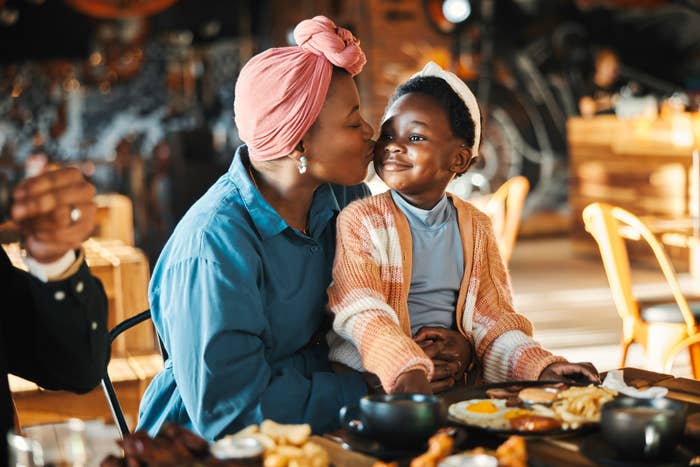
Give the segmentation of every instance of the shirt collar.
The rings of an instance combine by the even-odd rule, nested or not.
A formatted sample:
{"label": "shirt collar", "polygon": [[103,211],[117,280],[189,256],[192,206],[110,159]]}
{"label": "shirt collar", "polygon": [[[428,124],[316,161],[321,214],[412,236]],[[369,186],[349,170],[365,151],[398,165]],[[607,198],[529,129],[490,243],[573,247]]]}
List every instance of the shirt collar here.
{"label": "shirt collar", "polygon": [[432,209],[428,210],[422,209],[411,204],[395,191],[391,189],[391,195],[395,203],[404,212],[411,226],[427,229],[437,228],[450,221],[452,212],[451,204],[445,194]]}
{"label": "shirt collar", "polygon": [[[250,164],[247,146],[243,145],[237,149],[228,172],[229,179],[237,188],[244,204],[259,234],[265,238],[270,238],[279,234],[287,229],[291,229],[288,224],[270,204],[266,201],[250,178],[247,168]],[[309,232],[311,237],[318,238],[328,223],[340,209],[338,202],[330,185],[326,183],[322,185],[315,191],[309,215]]]}

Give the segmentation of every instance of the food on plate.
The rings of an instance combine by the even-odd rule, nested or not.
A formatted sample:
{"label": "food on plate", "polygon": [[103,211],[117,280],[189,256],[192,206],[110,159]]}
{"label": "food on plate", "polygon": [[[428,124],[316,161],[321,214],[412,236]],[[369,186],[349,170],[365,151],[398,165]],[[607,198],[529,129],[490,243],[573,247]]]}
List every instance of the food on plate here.
{"label": "food on plate", "polygon": [[533,414],[524,414],[514,417],[509,420],[511,427],[515,430],[531,432],[534,431],[541,431],[557,429],[561,427],[561,423],[556,419],[551,417]]}
{"label": "food on plate", "polygon": [[513,404],[512,387],[502,391],[495,391],[496,387],[485,391],[489,399],[473,399],[452,404],[449,408],[450,417],[468,425],[493,430],[513,430],[523,432],[534,432],[561,429],[565,430],[576,429],[584,424],[600,422],[600,410],[603,404],[611,400],[617,395],[616,391],[593,385],[582,387],[571,387],[558,384],[537,387],[519,388],[517,404]]}
{"label": "food on plate", "polygon": [[493,456],[497,458],[499,467],[527,467],[527,451],[524,438],[517,436],[510,436],[507,440],[500,445],[495,451],[487,450],[483,448],[476,448],[466,452],[468,454],[485,454]]}
{"label": "food on plate", "polygon": [[518,395],[518,398],[524,402],[544,404],[550,404],[557,398],[559,391],[553,388],[547,388],[530,387],[521,390]]}
{"label": "food on plate", "polygon": [[605,387],[592,385],[582,387],[572,387],[560,392],[557,398],[551,407],[555,417],[561,420],[563,425],[567,428],[576,428],[585,423],[596,423],[600,421],[600,416],[602,405],[609,401],[613,400],[617,395],[617,391]]}
{"label": "food on plate", "polygon": [[264,467],[329,467],[329,454],[319,445],[309,440],[311,433],[310,425],[306,424],[300,425],[288,425],[280,424],[270,420],[265,420],[259,426],[252,425],[233,435],[229,435],[225,439],[237,439],[241,437],[253,438],[259,441],[264,447],[263,462]]}
{"label": "food on plate", "polygon": [[506,406],[506,401],[501,399],[474,399],[453,404],[449,408],[449,415],[454,418],[467,424],[473,426],[490,429],[503,430],[510,429],[509,419],[515,416],[533,412],[528,410],[515,408],[510,408]]}
{"label": "food on plate", "polygon": [[509,399],[518,396],[519,389],[514,391],[512,388],[492,388],[486,390],[486,394],[489,398],[494,399]]}
{"label": "food on plate", "polygon": [[138,431],[116,442],[122,447],[124,453],[123,457],[111,455],[104,459],[100,465],[106,467],[140,466],[144,465],[153,466],[165,465],[192,466],[226,466],[230,467],[241,466],[238,462],[217,459],[211,455],[207,441],[181,427],[166,423],[155,438],[151,438],[145,431]]}
{"label": "food on plate", "polygon": [[[488,400],[478,400],[466,406],[465,409],[468,412],[479,414],[494,414],[500,410],[498,406],[494,403]],[[501,406],[501,404],[498,405]]]}
{"label": "food on plate", "polygon": [[410,464],[410,467],[436,467],[440,461],[452,453],[454,442],[451,436],[444,432],[438,432],[429,439],[428,443],[429,447],[427,452],[413,459]]}
{"label": "food on plate", "polygon": [[516,436],[511,436],[496,449],[496,456],[499,461],[499,467],[527,467],[527,451],[525,441],[522,437]]}

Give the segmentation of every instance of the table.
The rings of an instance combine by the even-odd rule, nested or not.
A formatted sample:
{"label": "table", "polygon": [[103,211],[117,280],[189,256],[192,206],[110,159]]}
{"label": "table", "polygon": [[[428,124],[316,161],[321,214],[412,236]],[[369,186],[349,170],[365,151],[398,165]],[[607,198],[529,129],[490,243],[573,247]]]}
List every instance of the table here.
{"label": "table", "polygon": [[[528,455],[532,465],[537,467],[552,466],[590,467],[596,465],[578,452],[579,445],[586,436],[572,436],[561,438],[544,438],[527,440]],[[669,387],[668,397],[688,403],[689,413],[700,412],[700,381],[681,378],[634,368],[623,368],[626,384],[639,388],[654,386]],[[113,425],[103,425],[98,422],[86,422],[86,433],[91,456],[90,465],[97,465],[101,459],[112,453],[119,454],[114,441],[119,435]],[[339,443],[333,440],[333,435],[311,437],[314,441],[326,449],[334,466],[372,467],[377,460],[369,456],[343,449]],[[45,425],[36,427],[26,427],[25,432],[31,437],[36,438],[49,453],[59,450],[55,425]],[[489,448],[494,448],[504,440],[494,437],[470,435],[463,449],[470,449],[480,445]],[[696,441],[695,446],[686,443],[686,447],[694,450],[696,455],[700,455],[700,446]],[[405,462],[400,465],[409,465]]]}
{"label": "table", "polygon": [[[585,435],[579,436],[531,439],[527,441],[528,456],[534,466],[557,466],[564,465],[574,467],[591,467],[597,465],[579,453],[579,447]],[[624,379],[627,384],[640,389],[651,386],[667,387],[669,391],[667,397],[686,402],[688,406],[688,415],[700,411],[700,381],[683,378],[676,378],[671,375],[663,374],[635,368],[623,368]],[[376,460],[369,456],[344,450],[341,445],[327,437],[314,437],[314,441],[322,445],[328,452],[333,465],[342,466],[350,465],[360,467],[371,467]],[[470,449],[478,445],[486,445],[486,447],[494,447],[504,440],[491,437],[482,437],[470,436],[464,448]],[[697,442],[693,446],[686,441],[684,445],[700,456],[700,446]]]}

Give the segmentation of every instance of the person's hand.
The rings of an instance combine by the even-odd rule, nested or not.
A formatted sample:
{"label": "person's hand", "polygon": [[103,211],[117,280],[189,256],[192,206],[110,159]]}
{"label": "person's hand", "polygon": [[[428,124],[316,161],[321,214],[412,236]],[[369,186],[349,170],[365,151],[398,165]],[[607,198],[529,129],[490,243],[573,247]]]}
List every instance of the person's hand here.
{"label": "person's hand", "polygon": [[450,388],[463,377],[465,371],[473,357],[470,342],[461,334],[454,330],[438,327],[425,327],[420,329],[414,338],[434,364],[434,375],[430,385],[434,393],[442,392]]}
{"label": "person's hand", "polygon": [[419,369],[415,369],[400,374],[397,379],[391,392],[395,394],[406,393],[417,393],[431,395],[433,394],[430,383],[425,372]]}
{"label": "person's hand", "polygon": [[82,242],[88,238],[95,226],[96,206],[94,202],[95,188],[91,183],[87,182],[80,171],[75,168],[63,168],[46,172],[23,181],[16,187],[13,193],[14,200],[11,212],[11,219],[19,225],[24,247],[32,258],[41,263],[48,263],[58,260],[70,250],[79,248]]}
{"label": "person's hand", "polygon": [[571,383],[588,382],[597,384],[601,382],[599,374],[594,365],[588,362],[573,363],[565,362],[555,362],[546,367],[542,372],[538,379],[544,381],[561,381]]}
{"label": "person's hand", "polygon": [[595,100],[589,96],[585,96],[580,99],[579,104],[579,110],[582,116],[588,118],[594,116],[597,110],[597,106]]}
{"label": "person's hand", "polygon": [[376,374],[369,372],[362,372],[361,375],[364,381],[368,388],[368,394],[384,394],[385,392],[383,387],[379,378]]}

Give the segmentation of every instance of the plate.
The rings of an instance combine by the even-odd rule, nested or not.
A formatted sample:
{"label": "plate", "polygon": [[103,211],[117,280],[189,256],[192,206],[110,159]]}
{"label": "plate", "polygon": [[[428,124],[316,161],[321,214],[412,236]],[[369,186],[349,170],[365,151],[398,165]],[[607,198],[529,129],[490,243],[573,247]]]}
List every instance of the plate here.
{"label": "plate", "polygon": [[[527,431],[484,427],[463,420],[454,416],[454,410],[463,409],[467,402],[473,399],[488,399],[487,390],[492,389],[504,389],[515,392],[528,387],[543,387],[562,384],[561,382],[543,381],[532,381],[524,382],[520,381],[490,384],[472,387],[464,387],[448,392],[443,396],[443,400],[449,408],[448,419],[451,423],[467,427],[471,430],[476,430],[480,432],[492,435],[504,436],[517,435],[527,437],[558,436],[565,436],[585,433],[598,428],[598,423],[583,424],[576,428],[568,429],[559,428],[549,430]],[[589,384],[566,383],[565,387],[586,386]]]}
{"label": "plate", "polygon": [[591,435],[584,439],[580,446],[580,452],[588,458],[599,464],[614,467],[630,467],[634,466],[643,467],[687,467],[694,456],[688,450],[679,445],[667,458],[653,461],[637,460],[633,461],[629,460],[621,459],[615,450],[606,441],[600,433],[596,433]]}
{"label": "plate", "polygon": [[[385,461],[414,458],[426,452],[429,447],[427,442],[422,445],[410,448],[402,447],[395,447],[387,446],[374,439],[356,434],[346,430],[341,430],[333,435],[324,435],[334,441],[339,443],[344,449],[366,454],[372,457]],[[450,434],[454,441],[454,446],[458,448],[465,444],[468,435],[464,429],[456,427],[448,428],[454,431]]]}

